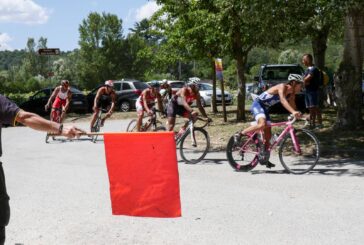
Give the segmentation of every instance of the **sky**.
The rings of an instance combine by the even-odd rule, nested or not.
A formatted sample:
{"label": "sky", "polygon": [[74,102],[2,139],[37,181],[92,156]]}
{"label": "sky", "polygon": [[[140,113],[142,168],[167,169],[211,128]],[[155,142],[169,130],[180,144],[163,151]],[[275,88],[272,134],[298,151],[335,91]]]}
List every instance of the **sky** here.
{"label": "sky", "polygon": [[36,44],[41,36],[47,39],[47,48],[58,48],[62,51],[71,51],[80,46],[78,44],[79,36],[78,28],[81,23],[91,12],[106,13],[117,15],[119,19],[122,19],[124,35],[138,22],[144,18],[148,18],[160,7],[152,0],[57,0],[0,0],[0,50],[16,50],[25,49],[28,38],[34,38]]}

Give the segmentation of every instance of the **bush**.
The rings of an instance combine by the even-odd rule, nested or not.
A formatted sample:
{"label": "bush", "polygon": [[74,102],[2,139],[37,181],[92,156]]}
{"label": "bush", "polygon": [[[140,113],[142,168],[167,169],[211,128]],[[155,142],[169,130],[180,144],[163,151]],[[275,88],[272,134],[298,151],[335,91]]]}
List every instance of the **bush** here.
{"label": "bush", "polygon": [[18,106],[19,105],[24,102],[28,100],[29,98],[29,97],[33,95],[33,92],[28,92],[30,93],[11,93],[4,95],[6,96],[11,100],[15,102]]}

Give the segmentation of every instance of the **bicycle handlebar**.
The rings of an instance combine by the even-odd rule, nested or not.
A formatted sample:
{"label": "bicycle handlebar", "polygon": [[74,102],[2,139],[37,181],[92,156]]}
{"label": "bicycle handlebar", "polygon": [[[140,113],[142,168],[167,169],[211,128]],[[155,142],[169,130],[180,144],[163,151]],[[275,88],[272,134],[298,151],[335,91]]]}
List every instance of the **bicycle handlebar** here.
{"label": "bicycle handlebar", "polygon": [[302,118],[304,117],[298,118],[297,118],[291,114],[291,115],[288,116],[288,124],[292,124],[291,125],[295,123],[297,119],[299,119],[305,121],[305,123],[303,127],[305,127],[309,124],[309,120],[308,122],[307,118]]}

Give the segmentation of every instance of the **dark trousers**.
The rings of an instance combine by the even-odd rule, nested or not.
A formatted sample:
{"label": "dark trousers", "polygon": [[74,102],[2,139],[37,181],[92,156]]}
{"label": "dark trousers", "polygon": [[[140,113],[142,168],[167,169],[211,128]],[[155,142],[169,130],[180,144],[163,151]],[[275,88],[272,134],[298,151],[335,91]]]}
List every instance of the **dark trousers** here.
{"label": "dark trousers", "polygon": [[9,197],[6,190],[5,177],[1,161],[0,164],[0,245],[4,244],[5,240],[5,227],[8,223],[10,218],[10,216]]}

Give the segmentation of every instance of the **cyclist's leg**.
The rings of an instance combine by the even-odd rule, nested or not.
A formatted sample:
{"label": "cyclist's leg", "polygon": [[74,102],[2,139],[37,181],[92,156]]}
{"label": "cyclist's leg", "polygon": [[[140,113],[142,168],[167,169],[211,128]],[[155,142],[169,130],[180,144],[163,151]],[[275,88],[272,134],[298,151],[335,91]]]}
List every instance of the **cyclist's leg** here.
{"label": "cyclist's leg", "polygon": [[60,107],[61,111],[59,112],[60,114],[60,123],[62,123],[66,115],[66,112],[67,108],[65,107],[66,103],[66,100],[62,100],[61,103],[61,109]]}
{"label": "cyclist's leg", "polygon": [[178,106],[176,102],[171,100],[167,107],[166,111],[167,115],[167,130],[169,131],[173,131],[174,129],[175,123],[177,112],[177,106]]}
{"label": "cyclist's leg", "polygon": [[137,132],[140,132],[142,127],[143,118],[144,114],[144,110],[145,111],[142,105],[139,100],[136,103],[137,119],[137,124],[136,126]]}
{"label": "cyclist's leg", "polygon": [[252,105],[251,111],[253,115],[255,120],[258,123],[254,124],[250,125],[250,126],[242,131],[241,130],[241,134],[245,134],[252,133],[259,130],[262,130],[266,127],[267,115],[269,119],[269,114],[267,114],[267,111],[262,107],[258,101],[254,101]]}
{"label": "cyclist's leg", "polygon": [[99,113],[100,108],[96,108],[96,110],[94,110],[94,112],[92,116],[92,118],[90,124],[90,130],[91,132],[94,125],[98,115],[98,111]]}

